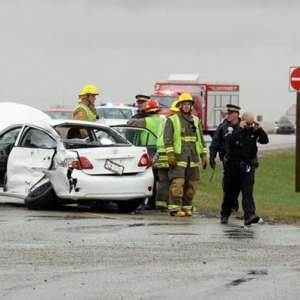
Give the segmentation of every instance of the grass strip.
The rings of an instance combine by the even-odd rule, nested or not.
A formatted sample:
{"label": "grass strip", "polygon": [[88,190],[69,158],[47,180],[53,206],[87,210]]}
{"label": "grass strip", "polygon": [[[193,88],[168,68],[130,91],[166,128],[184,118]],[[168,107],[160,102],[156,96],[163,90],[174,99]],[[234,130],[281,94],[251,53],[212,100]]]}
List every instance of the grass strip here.
{"label": "grass strip", "polygon": [[[266,156],[259,158],[259,166],[256,170],[255,175],[254,196],[256,207],[256,213],[266,221],[272,222],[293,223],[300,224],[300,193],[296,191],[295,176],[296,172],[295,167],[295,150]],[[195,199],[194,200],[194,205],[200,212],[212,214],[219,216],[220,209],[222,201],[222,179],[223,175],[221,162],[216,168],[212,180],[210,181],[213,169],[209,168],[200,170],[200,179]],[[243,211],[241,205],[241,194],[239,197],[240,207],[239,212],[234,214],[243,219]]]}

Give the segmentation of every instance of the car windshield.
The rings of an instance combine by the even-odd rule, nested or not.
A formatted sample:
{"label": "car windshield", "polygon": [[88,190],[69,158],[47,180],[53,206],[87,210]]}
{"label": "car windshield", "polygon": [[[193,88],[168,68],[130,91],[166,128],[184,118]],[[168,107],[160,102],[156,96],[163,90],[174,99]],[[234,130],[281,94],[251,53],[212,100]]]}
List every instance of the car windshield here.
{"label": "car windshield", "polygon": [[151,96],[151,99],[156,100],[159,104],[160,107],[171,107],[172,103],[178,99],[178,97],[166,96]]}
{"label": "car windshield", "polygon": [[291,122],[287,117],[283,116],[279,119],[278,123],[291,123]]}
{"label": "car windshield", "polygon": [[71,112],[63,111],[65,112],[51,111],[43,111],[47,114],[53,119],[72,119],[73,113],[73,112],[69,111]]}
{"label": "car windshield", "polygon": [[129,119],[133,116],[131,108],[119,107],[121,108],[107,107],[97,107],[96,110],[99,117],[99,118],[112,119]]}

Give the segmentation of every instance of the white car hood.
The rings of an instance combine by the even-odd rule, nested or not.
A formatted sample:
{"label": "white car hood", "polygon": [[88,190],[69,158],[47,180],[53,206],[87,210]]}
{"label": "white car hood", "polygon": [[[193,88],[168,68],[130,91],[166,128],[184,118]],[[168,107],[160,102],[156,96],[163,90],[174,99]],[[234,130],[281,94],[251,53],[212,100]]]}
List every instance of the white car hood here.
{"label": "white car hood", "polygon": [[22,104],[11,102],[0,102],[0,131],[12,125],[25,123],[31,121],[38,121],[50,119],[52,118],[45,113],[38,109]]}

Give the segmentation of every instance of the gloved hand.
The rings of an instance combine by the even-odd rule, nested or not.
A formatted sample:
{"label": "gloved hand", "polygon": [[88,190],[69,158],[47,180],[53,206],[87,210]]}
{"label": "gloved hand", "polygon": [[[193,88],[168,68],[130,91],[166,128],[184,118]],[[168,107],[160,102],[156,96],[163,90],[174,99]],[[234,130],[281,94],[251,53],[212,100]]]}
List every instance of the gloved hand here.
{"label": "gloved hand", "polygon": [[215,164],[215,159],[211,158],[210,157],[210,161],[209,164],[210,162],[210,167],[213,169],[215,169],[216,163]]}
{"label": "gloved hand", "polygon": [[170,167],[171,168],[175,168],[177,166],[177,162],[176,157],[174,153],[169,153],[168,155],[167,153],[168,159],[168,163]]}
{"label": "gloved hand", "polygon": [[208,161],[207,154],[206,153],[202,153],[200,156],[203,168],[204,169],[206,169]]}

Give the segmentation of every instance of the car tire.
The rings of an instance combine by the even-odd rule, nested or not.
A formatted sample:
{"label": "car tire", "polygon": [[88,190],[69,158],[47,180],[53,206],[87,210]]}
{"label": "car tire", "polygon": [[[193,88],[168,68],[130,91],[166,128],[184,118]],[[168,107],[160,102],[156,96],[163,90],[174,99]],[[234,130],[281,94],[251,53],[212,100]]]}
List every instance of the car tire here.
{"label": "car tire", "polygon": [[114,202],[110,201],[97,201],[93,203],[92,207],[91,207],[93,211],[110,212],[114,212],[118,210],[118,208],[116,204]]}
{"label": "car tire", "polygon": [[131,199],[133,200],[121,201],[116,202],[118,206],[120,212],[131,212],[135,211],[138,207],[144,200],[145,199]]}
{"label": "car tire", "polygon": [[48,181],[37,188],[33,191],[29,193],[25,199],[25,206],[30,210],[43,210],[52,209],[57,206],[58,200],[57,202],[57,197],[55,193],[51,183]]}

